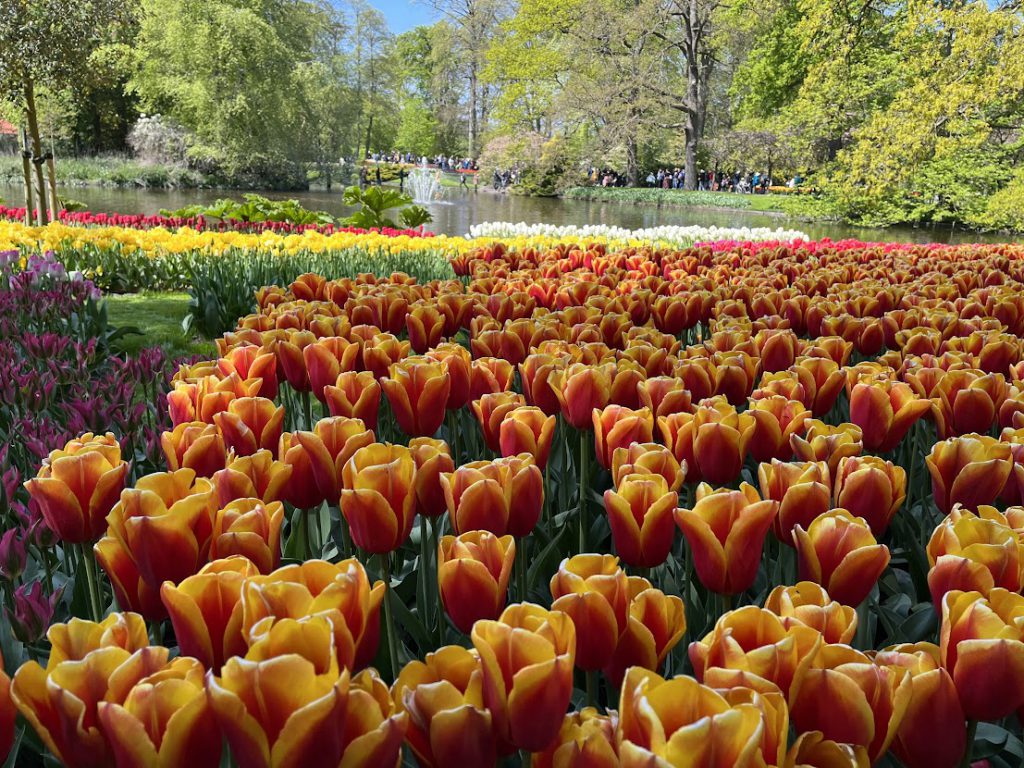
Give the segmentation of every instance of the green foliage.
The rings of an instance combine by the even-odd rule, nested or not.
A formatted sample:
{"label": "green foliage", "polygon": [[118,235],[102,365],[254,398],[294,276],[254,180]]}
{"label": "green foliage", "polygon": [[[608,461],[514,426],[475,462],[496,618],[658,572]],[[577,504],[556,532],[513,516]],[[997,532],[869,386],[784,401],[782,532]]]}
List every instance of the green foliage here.
{"label": "green foliage", "polygon": [[404,151],[410,151],[419,156],[429,155],[433,154],[437,145],[437,124],[431,112],[419,97],[410,97],[405,100],[402,106],[399,126],[395,142]]}
{"label": "green foliage", "polygon": [[403,209],[400,213],[401,226],[414,228],[432,221],[432,217],[427,210],[419,206],[412,205],[412,197],[392,188],[380,186],[370,186],[365,189],[355,186],[349,186],[345,191],[343,199],[346,205],[360,207],[357,211],[342,221],[348,226],[370,229],[389,228],[398,228],[399,224],[387,216],[387,212],[397,208]]}
{"label": "green foliage", "polygon": [[272,200],[257,194],[245,194],[242,201],[224,198],[207,205],[193,205],[175,210],[161,210],[161,215],[186,218],[200,216],[216,220],[232,220],[242,222],[285,222],[297,225],[335,223],[335,219],[325,212],[307,210],[296,200]]}

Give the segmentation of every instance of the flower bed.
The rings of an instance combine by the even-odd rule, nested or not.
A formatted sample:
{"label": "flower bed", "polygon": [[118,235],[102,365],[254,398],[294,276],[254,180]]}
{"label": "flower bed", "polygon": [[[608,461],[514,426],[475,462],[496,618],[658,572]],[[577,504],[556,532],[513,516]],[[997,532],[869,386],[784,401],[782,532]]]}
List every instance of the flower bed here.
{"label": "flower bed", "polygon": [[664,226],[634,230],[604,225],[588,225],[584,226],[535,224],[504,222],[489,222],[471,226],[468,237],[503,239],[538,236],[587,240],[602,239],[637,244],[659,244],[671,247],[684,247],[700,243],[720,241],[739,241],[743,242],[808,240],[808,236],[803,232],[795,230],[759,228],[735,228],[692,226]]}
{"label": "flower bed", "polygon": [[902,764],[953,767],[972,758],[1007,766],[1019,761],[1021,729],[1014,714],[1024,703],[1022,555],[1024,551],[1024,246],[899,246],[828,242],[656,249],[602,244],[539,247],[496,243],[451,255],[454,278],[418,283],[401,274],[328,279],[315,273],[258,292],[256,308],[218,341],[219,358],[180,367],[166,403],[171,425],[159,437],[164,470],[132,479],[115,440],[90,434],[55,451],[17,498],[35,503],[57,542],[44,551],[77,600],[51,605],[34,560],[8,588],[40,628],[57,612],[47,643],[30,638],[10,687],[0,683],[0,732],[11,733],[15,708],[45,748],[69,764],[111,764],[130,751],[149,765],[186,753],[219,765],[223,744],[242,768],[270,763],[391,766],[414,756],[419,765],[686,765],[702,754],[721,766]]}

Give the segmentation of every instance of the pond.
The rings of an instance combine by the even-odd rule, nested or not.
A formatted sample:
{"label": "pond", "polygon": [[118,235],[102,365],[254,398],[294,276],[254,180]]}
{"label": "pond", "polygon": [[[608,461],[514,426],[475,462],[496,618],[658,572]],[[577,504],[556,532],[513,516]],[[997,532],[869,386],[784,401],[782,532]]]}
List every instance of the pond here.
{"label": "pond", "polygon": [[[602,224],[633,229],[666,225],[690,225],[732,227],[759,227],[797,229],[816,239],[828,237],[834,240],[852,238],[869,241],[934,242],[993,242],[1007,240],[1005,236],[981,234],[947,228],[913,227],[867,228],[829,222],[808,222],[766,213],[738,210],[667,207],[624,203],[524,197],[482,189],[476,192],[451,187],[444,189],[445,201],[426,205],[435,218],[429,229],[437,233],[464,235],[471,225],[492,221],[581,225]],[[155,214],[162,209],[175,209],[196,203],[208,203],[222,197],[241,196],[237,191],[202,189],[169,190],[102,187],[76,187],[63,190],[68,197],[83,202],[90,211]],[[332,191],[318,190],[285,193],[267,192],[269,198],[297,198],[305,207],[340,214],[348,211],[341,201],[342,187]],[[0,196],[14,206],[22,199],[22,188],[0,186]]]}

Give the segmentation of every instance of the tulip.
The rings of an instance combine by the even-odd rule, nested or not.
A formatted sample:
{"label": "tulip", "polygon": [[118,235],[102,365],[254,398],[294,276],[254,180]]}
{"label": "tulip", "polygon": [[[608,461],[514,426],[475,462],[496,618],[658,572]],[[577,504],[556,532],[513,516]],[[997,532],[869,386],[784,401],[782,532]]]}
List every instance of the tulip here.
{"label": "tulip", "polygon": [[453,472],[455,468],[448,444],[441,440],[424,437],[410,439],[409,446],[416,465],[415,487],[417,510],[420,514],[430,518],[440,517],[447,509],[440,477],[441,473]]}
{"label": "tulip", "polygon": [[750,768],[766,764],[761,749],[764,734],[763,713],[751,703],[732,704],[721,694],[689,677],[680,676],[667,680],[648,670],[633,668],[627,674],[622,686],[619,709],[619,755],[622,768],[638,768],[655,765],[676,768],[692,765],[713,768]]}
{"label": "tulip", "polygon": [[815,519],[805,531],[801,526],[794,527],[794,538],[798,555],[800,578],[814,582],[824,587],[832,598],[845,605],[858,606],[867,596],[889,563],[890,555],[887,546],[877,543],[866,520],[854,517],[845,509],[836,509]]}
{"label": "tulip", "polygon": [[230,457],[224,469],[217,471],[211,479],[214,487],[214,495],[217,507],[224,507],[234,500],[248,498],[256,498],[268,503],[281,500],[291,475],[292,467],[275,459],[272,451],[260,450],[252,455],[234,458]]}
{"label": "tulip", "polygon": [[356,369],[362,345],[337,336],[329,336],[303,347],[302,356],[312,393],[320,402],[326,402],[325,387],[333,385],[342,372],[350,372]]}
{"label": "tulip", "polygon": [[278,367],[293,390],[297,392],[310,392],[311,388],[303,353],[304,347],[314,344],[317,340],[314,334],[308,331],[301,331],[291,330],[285,339],[276,342],[275,349]]}
{"label": "tulip", "polygon": [[557,415],[560,410],[559,400],[552,385],[553,378],[562,365],[561,360],[549,355],[536,353],[528,356],[519,366],[519,370],[524,392],[527,401],[530,405],[540,408],[546,415]]}
{"label": "tulip", "polygon": [[939,436],[945,438],[971,433],[986,433],[996,420],[996,416],[1009,392],[1009,388],[1002,374],[982,374],[977,371],[957,370],[947,372],[941,379],[932,394],[932,409]]}
{"label": "tulip", "polygon": [[281,502],[271,502],[265,505],[258,499],[240,499],[232,502],[216,513],[210,547],[210,559],[215,560],[236,555],[244,556],[252,562],[260,573],[268,573],[277,568],[280,562],[280,534],[284,516],[284,508]]}
{"label": "tulip", "polygon": [[552,609],[563,612],[571,618],[577,631],[576,665],[581,669],[589,671],[599,670],[610,662],[621,634],[625,631],[628,617],[629,590],[627,577],[618,564],[618,559],[610,555],[582,554],[563,560],[549,584],[553,600]]}
{"label": "tulip", "polygon": [[556,417],[546,415],[540,408],[532,406],[518,406],[505,413],[499,428],[499,449],[502,456],[506,457],[524,453],[531,455],[541,472],[545,469],[550,452],[556,424]]}
{"label": "tulip", "polygon": [[953,680],[941,664],[940,648],[932,643],[896,645],[875,655],[875,664],[910,670],[912,697],[892,745],[892,751],[907,768],[954,768],[959,765],[966,748],[965,718]]}
{"label": "tulip", "polygon": [[242,588],[246,579],[259,573],[251,562],[243,557],[237,556],[211,562],[176,586],[168,581],[161,586],[160,595],[172,623],[175,637],[182,654],[196,658],[208,669],[218,672],[228,657],[245,655],[247,643],[242,631]]}
{"label": "tulip", "polygon": [[735,594],[745,591],[753,584],[760,561],[764,538],[779,509],[779,503],[771,500],[762,500],[755,489],[745,482],[737,492],[726,489],[714,490],[704,482],[697,488],[696,503],[693,509],[677,509],[674,514],[676,522],[686,537],[692,553],[697,574],[705,588],[720,594]]}
{"label": "tulip", "polygon": [[472,359],[469,351],[460,344],[452,342],[446,342],[436,345],[425,353],[429,359],[442,363],[449,376],[450,386],[448,401],[446,406],[449,411],[456,410],[466,405],[470,400],[470,391]]}
{"label": "tulip", "polygon": [[996,586],[986,598],[978,592],[950,591],[943,599],[940,645],[942,666],[952,677],[965,715],[968,719],[996,721],[1012,713],[1024,704],[1024,628],[1019,617],[1024,614],[1024,597]]}
{"label": "tulip", "polygon": [[353,558],[334,564],[318,560],[307,561],[300,565],[285,566],[266,576],[249,577],[242,586],[242,633],[247,639],[261,629],[266,630],[265,622],[286,618],[303,619],[313,616],[322,616],[328,619],[333,627],[335,652],[342,667],[359,669],[369,663],[376,654],[379,637],[379,614],[386,587],[382,580],[371,584],[362,565]]}
{"label": "tulip", "polygon": [[506,416],[514,410],[526,404],[523,396],[517,393],[503,392],[484,394],[480,399],[472,401],[472,408],[480,424],[487,447],[492,451],[496,452],[500,451],[499,434],[500,426]]}
{"label": "tulip", "polygon": [[760,362],[758,358],[738,349],[726,352],[716,352],[713,357],[715,368],[715,394],[724,397],[730,405],[737,406],[745,402],[752,392],[754,383],[757,379]]}
{"label": "tulip", "polygon": [[840,462],[834,480],[834,494],[836,507],[846,508],[854,517],[861,517],[868,521],[874,534],[879,537],[886,531],[891,520],[905,499],[907,478],[905,469],[892,463],[873,456],[843,458]]}
{"label": "tulip", "polygon": [[691,412],[693,408],[691,392],[685,387],[685,382],[681,379],[668,376],[655,376],[647,379],[638,384],[638,392],[641,404],[650,410],[656,418],[682,412]]}
{"label": "tulip", "polygon": [[122,701],[100,701],[97,706],[98,718],[110,746],[117,768],[141,768],[178,766],[186,763],[202,768],[214,768],[220,764],[221,736],[208,702],[204,688],[204,668],[195,658],[179,657],[160,670],[135,684]]}
{"label": "tulip", "polygon": [[445,766],[491,766],[497,762],[497,748],[492,731],[492,716],[483,703],[483,682],[479,659],[474,652],[458,646],[447,646],[427,654],[423,662],[414,660],[404,667],[392,687],[392,697],[399,712],[408,712],[409,726],[405,739],[422,768],[441,768]]}
{"label": "tulip", "polygon": [[572,672],[575,658],[576,634],[572,621],[563,613],[527,603],[508,606],[497,621],[481,620],[474,625],[471,634],[472,642],[480,657],[483,680],[483,702],[492,714],[495,732],[499,738],[513,747],[534,752],[543,750],[556,736],[573,691]]}
{"label": "tulip", "polygon": [[11,681],[4,671],[3,656],[0,652],[0,762],[6,761],[14,740],[17,710],[10,696]]}
{"label": "tulip", "polygon": [[445,328],[445,317],[433,304],[425,303],[412,306],[406,318],[409,338],[413,352],[422,355],[441,341]]}
{"label": "tulip", "polygon": [[225,446],[239,456],[251,455],[261,450],[276,451],[280,439],[285,412],[283,406],[275,407],[273,401],[265,398],[236,398],[228,405],[228,409],[215,415],[213,420],[224,439]]}
{"label": "tulip", "polygon": [[498,618],[504,607],[516,550],[514,539],[508,535],[500,537],[486,531],[470,531],[458,536],[443,536],[438,547],[438,585],[442,602],[448,616],[461,632],[468,634],[477,620]]}
{"label": "tulip", "polygon": [[555,739],[545,750],[532,756],[532,768],[619,768],[620,764],[616,750],[616,719],[614,715],[601,715],[594,707],[587,707],[581,711],[567,714]]}
{"label": "tulip", "polygon": [[792,720],[798,732],[820,731],[825,739],[866,748],[872,761],[877,761],[888,749],[910,704],[913,690],[909,671],[895,666],[878,666],[862,653],[844,645],[826,645],[821,647],[809,667],[794,681],[790,709]]}
{"label": "tulip", "polygon": [[773,459],[785,460],[792,458],[793,452],[790,442],[792,435],[804,433],[805,425],[811,414],[799,401],[787,399],[781,396],[771,396],[753,401],[747,413],[754,419],[754,429],[750,441],[750,453],[758,463]]}
{"label": "tulip", "polygon": [[343,468],[340,507],[351,532],[354,543],[363,550],[376,554],[390,553],[402,545],[410,534],[415,513],[416,497],[415,489],[416,464],[410,449],[400,445],[371,444],[356,451]]}
{"label": "tulip", "polygon": [[929,401],[918,398],[909,386],[901,382],[875,381],[868,383],[858,383],[853,386],[850,396],[850,421],[861,428],[863,435],[863,445],[868,451],[883,453],[891,451],[898,445],[914,423],[931,409]]}
{"label": "tulip", "polygon": [[859,745],[842,744],[826,739],[820,731],[808,731],[799,735],[787,754],[783,768],[870,768],[871,762],[865,748]]}
{"label": "tulip", "polygon": [[755,419],[749,413],[737,414],[734,408],[719,397],[703,402],[697,409],[694,418],[693,445],[693,455],[701,476],[710,483],[721,484],[730,483],[738,477],[746,455],[748,446],[754,435],[756,427]]}
{"label": "tulip", "polygon": [[100,622],[96,622],[73,618],[65,624],[56,624],[50,627],[46,637],[52,645],[47,667],[51,668],[64,661],[81,661],[92,651],[100,648],[113,647],[121,648],[131,653],[149,646],[149,639],[145,622],[140,615],[133,613],[112,613]]}
{"label": "tulip", "polygon": [[166,617],[166,610],[161,602],[158,587],[152,586],[142,578],[139,568],[132,555],[120,541],[113,536],[106,536],[93,547],[98,564],[108,575],[118,608],[123,611],[130,611],[140,614],[150,621],[160,621]]}
{"label": "tulip", "polygon": [[238,375],[243,381],[259,378],[261,382],[259,390],[254,395],[272,400],[278,396],[277,360],[274,354],[263,347],[252,344],[241,344],[223,354],[216,362],[221,375],[227,377],[233,373]]}
{"label": "tulip", "polygon": [[722,615],[710,633],[701,640],[690,644],[689,655],[697,680],[716,688],[744,686],[760,691],[776,689],[788,696],[793,682],[810,664],[822,642],[822,636],[817,630],[797,622],[786,625],[782,619],[769,610],[751,606],[745,606]]}
{"label": "tulip", "polygon": [[821,633],[825,643],[849,644],[855,636],[858,620],[855,609],[832,600],[824,589],[818,584],[808,581],[802,581],[791,587],[778,586],[772,590],[765,602],[765,609],[774,613],[781,618],[784,626],[790,626],[797,623],[810,627]]}
{"label": "tulip", "polygon": [[842,458],[860,455],[863,449],[861,428],[853,424],[845,423],[834,427],[817,420],[809,420],[806,424],[806,435],[802,438],[795,434],[791,436],[791,446],[797,459],[803,461],[823,461],[827,463],[831,475],[835,475],[838,469],[838,465]]}
{"label": "tulip", "polygon": [[5,605],[4,612],[14,638],[27,645],[37,643],[43,636],[52,621],[57,604],[62,594],[62,589],[58,589],[48,596],[44,593],[42,583],[38,581],[29,584],[23,584],[12,592],[13,610]]}
{"label": "tulip", "polygon": [[399,426],[404,433],[411,436],[432,436],[441,426],[450,389],[450,378],[443,365],[424,358],[408,358],[391,366],[388,376],[381,379],[380,383],[387,397]]}
{"label": "tulip", "polygon": [[359,419],[340,417],[330,417],[321,420],[315,424],[312,432],[303,431],[283,434],[278,452],[286,464],[292,467],[292,473],[288,485],[287,500],[300,509],[311,509],[326,500],[332,501],[338,497],[340,491],[344,466],[357,451],[374,443],[373,433]]}
{"label": "tulip", "polygon": [[779,511],[773,522],[773,530],[779,541],[793,547],[792,530],[796,525],[807,526],[817,517],[831,509],[831,483],[828,465],[823,462],[795,462],[785,463],[774,459],[769,463],[761,463],[758,468],[759,483],[762,497],[779,503]]}
{"label": "tulip", "polygon": [[602,467],[610,469],[612,465],[612,455],[617,448],[626,448],[635,443],[644,443],[652,441],[654,422],[650,409],[646,407],[634,410],[617,405],[610,405],[601,410],[595,409],[592,417],[595,439],[595,454]]}
{"label": "tulip", "polygon": [[634,666],[657,671],[661,669],[667,656],[682,638],[686,630],[686,622],[684,606],[680,597],[667,595],[660,590],[651,587],[650,583],[640,577],[630,577],[629,582],[630,598],[626,631],[621,635],[611,662],[604,669],[605,675],[613,685],[620,686],[627,669]]}
{"label": "tulip", "polygon": [[612,455],[612,476],[614,485],[619,486],[630,474],[657,474],[664,477],[671,491],[677,492],[685,480],[685,470],[669,449],[656,443],[633,443],[627,448],[617,448]]}
{"label": "tulip", "polygon": [[565,418],[572,427],[582,430],[589,428],[593,423],[592,413],[596,409],[603,409],[609,404],[611,397],[611,376],[607,367],[590,366],[582,364],[574,364],[552,375],[551,384]]}
{"label": "tulip", "polygon": [[109,552],[118,544],[135,565],[141,578],[151,590],[158,590],[164,581],[178,582],[195,573],[207,562],[215,512],[212,485],[208,480],[198,479],[191,469],[180,469],[174,472],[152,474],[139,479],[133,489],[126,489],[108,517],[108,535],[96,545],[96,553],[106,570]]}
{"label": "tulip", "polygon": [[391,366],[398,363],[408,356],[412,345],[407,341],[400,341],[393,335],[389,333],[378,333],[364,343],[363,354],[365,369],[373,374],[378,381],[388,376]]}
{"label": "tulip", "polygon": [[360,419],[371,432],[376,432],[381,391],[380,385],[370,372],[346,371],[338,375],[334,385],[325,386],[323,393],[330,415]]}
{"label": "tulip", "polygon": [[25,487],[41,511],[46,524],[60,540],[70,543],[92,542],[102,535],[106,527],[106,518],[124,487],[129,465],[122,460],[120,447],[112,434],[98,436],[88,433],[66,444],[64,449],[51,452],[36,477],[26,482]]}
{"label": "tulip", "polygon": [[25,538],[26,532],[19,528],[11,528],[0,537],[0,579],[15,582],[24,571],[27,561],[28,555]]}
{"label": "tulip", "polygon": [[442,473],[441,481],[452,526],[457,535],[472,530],[487,530],[499,537],[508,533],[517,537],[526,536],[532,531],[540,517],[543,505],[543,474],[527,453],[490,461],[477,461],[461,466],[452,473]]}
{"label": "tulip", "polygon": [[489,357],[481,357],[472,361],[470,370],[469,401],[480,399],[485,394],[511,390],[514,380],[514,366],[508,361],[501,358]]}
{"label": "tulip", "polygon": [[1018,533],[1011,528],[1006,518],[992,507],[980,506],[976,514],[957,506],[936,528],[927,546],[929,565],[928,583],[936,610],[941,611],[942,597],[951,590],[977,591],[987,596],[995,586],[1017,593],[1024,587],[1024,546]]}
{"label": "tulip", "polygon": [[134,684],[164,669],[167,665],[168,649],[160,647],[144,647],[132,653],[118,646],[107,646],[90,651],[80,660],[49,661],[46,670],[33,660],[24,664],[13,677],[11,695],[19,710],[47,748],[65,765],[71,768],[89,768],[111,765],[112,756],[98,719],[97,710],[100,702],[114,700],[131,689]]}
{"label": "tulip", "polygon": [[648,568],[659,565],[667,560],[673,541],[672,517],[678,502],[678,496],[667,484],[663,476],[652,474],[637,474],[624,477],[620,482],[618,488],[606,490],[604,496],[605,505],[616,553],[629,565]]}
{"label": "tulip", "polygon": [[1012,457],[1009,445],[990,437],[978,435],[967,435],[936,443],[926,458],[926,463],[932,478],[932,491],[935,504],[943,514],[948,514],[954,504],[960,503],[969,510],[992,503],[1003,489],[1012,470]]}
{"label": "tulip", "polygon": [[199,477],[209,477],[219,470],[224,468],[226,460],[226,448],[223,436],[215,425],[198,422],[185,422],[175,427],[173,431],[162,433],[160,442],[168,467],[172,472],[184,468],[193,471]]}
{"label": "tulip", "polygon": [[813,416],[817,419],[828,413],[834,405],[846,382],[846,370],[833,360],[821,357],[805,357],[797,359],[795,365],[789,370],[794,370],[806,388],[813,386],[813,401],[810,406]]}

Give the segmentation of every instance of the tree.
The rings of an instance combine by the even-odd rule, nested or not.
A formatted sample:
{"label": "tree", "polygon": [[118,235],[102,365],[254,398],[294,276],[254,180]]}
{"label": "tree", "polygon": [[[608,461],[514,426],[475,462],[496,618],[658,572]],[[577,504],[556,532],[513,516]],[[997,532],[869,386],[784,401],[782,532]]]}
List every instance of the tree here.
{"label": "tree", "polygon": [[[104,44],[115,42],[121,29],[130,25],[129,3],[124,0],[77,0],[71,4],[63,0],[5,0],[0,5],[0,95],[21,105],[30,138],[41,224],[47,221],[45,185],[42,166],[44,162],[37,107],[37,90],[40,86],[57,92],[87,78],[94,63],[90,61],[91,55]],[[58,207],[52,158],[49,167],[50,184],[49,195],[50,215],[57,216]]]}
{"label": "tree", "polygon": [[402,106],[399,125],[395,142],[398,148],[403,151],[410,151],[419,156],[431,155],[435,150],[437,139],[437,125],[432,114],[420,98],[414,96],[406,99]]}

